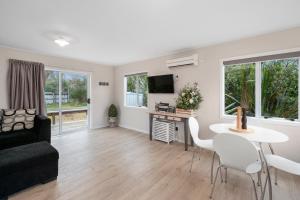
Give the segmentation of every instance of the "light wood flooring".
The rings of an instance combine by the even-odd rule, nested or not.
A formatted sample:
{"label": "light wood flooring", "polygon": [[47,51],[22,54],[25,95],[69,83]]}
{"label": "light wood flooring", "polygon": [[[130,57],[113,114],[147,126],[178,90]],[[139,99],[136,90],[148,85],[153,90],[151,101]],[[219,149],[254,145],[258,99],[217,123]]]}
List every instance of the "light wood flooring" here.
{"label": "light wood flooring", "polygon": [[[13,195],[8,199],[17,200],[34,200],[45,199],[49,200],[53,199],[64,200],[100,200],[104,199],[111,200],[132,200],[136,199],[141,200],[193,200],[209,199],[209,195],[211,188],[209,176],[210,172],[211,153],[204,151],[201,155],[201,160],[195,159],[194,165],[191,175],[189,171],[192,153],[183,150],[183,144],[176,143],[168,145],[157,141],[149,141],[148,135],[125,129],[119,128],[108,128],[84,132],[80,132],[63,136],[53,139],[52,143],[58,150],[60,154],[59,167],[59,175],[57,180],[43,185],[38,185]],[[218,182],[215,192],[214,199],[223,200],[243,200],[254,199],[254,196],[249,177],[241,173],[228,170],[228,184]],[[274,187],[274,199],[279,200],[295,199],[300,199],[300,178],[280,172],[279,175],[279,185]]]}

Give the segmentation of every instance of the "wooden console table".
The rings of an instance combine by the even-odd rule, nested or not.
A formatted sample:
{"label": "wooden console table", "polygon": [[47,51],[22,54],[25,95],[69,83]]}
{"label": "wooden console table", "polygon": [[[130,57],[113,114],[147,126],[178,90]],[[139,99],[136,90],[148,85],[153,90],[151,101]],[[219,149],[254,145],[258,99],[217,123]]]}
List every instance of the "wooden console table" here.
{"label": "wooden console table", "polygon": [[[185,151],[189,150],[188,149],[188,137],[189,133],[188,126],[188,121],[189,117],[196,117],[195,115],[191,116],[193,115],[180,114],[165,112],[157,112],[153,111],[155,112],[149,112],[149,139],[152,140],[152,128],[153,118],[161,119],[169,121],[178,122],[183,122],[184,124],[184,135]],[[193,146],[193,140],[191,136],[191,146]]]}

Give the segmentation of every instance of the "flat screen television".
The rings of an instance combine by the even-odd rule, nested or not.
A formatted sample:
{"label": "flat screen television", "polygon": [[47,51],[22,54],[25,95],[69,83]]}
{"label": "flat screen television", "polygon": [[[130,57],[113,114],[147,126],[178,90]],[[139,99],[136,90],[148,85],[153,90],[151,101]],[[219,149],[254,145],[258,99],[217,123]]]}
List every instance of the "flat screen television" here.
{"label": "flat screen television", "polygon": [[174,81],[173,74],[169,74],[165,75],[153,76],[148,77],[148,87],[149,93],[174,93]]}

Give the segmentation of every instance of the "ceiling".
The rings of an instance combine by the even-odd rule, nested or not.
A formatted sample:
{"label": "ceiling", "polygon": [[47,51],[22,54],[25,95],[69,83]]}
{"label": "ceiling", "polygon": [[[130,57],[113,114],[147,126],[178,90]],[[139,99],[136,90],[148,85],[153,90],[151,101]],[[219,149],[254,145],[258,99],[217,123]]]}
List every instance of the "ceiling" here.
{"label": "ceiling", "polygon": [[[295,27],[300,26],[300,0],[294,0],[171,0],[39,0],[0,0],[0,45],[52,55],[77,59],[104,64],[117,65],[168,54],[178,51],[215,44],[238,39]],[[55,33],[72,39],[71,45],[61,48],[53,42]]]}

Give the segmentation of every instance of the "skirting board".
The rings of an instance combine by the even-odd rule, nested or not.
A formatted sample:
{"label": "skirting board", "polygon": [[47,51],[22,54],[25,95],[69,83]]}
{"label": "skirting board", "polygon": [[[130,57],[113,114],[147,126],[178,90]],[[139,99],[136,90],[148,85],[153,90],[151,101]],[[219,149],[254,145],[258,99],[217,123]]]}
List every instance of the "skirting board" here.
{"label": "skirting board", "polygon": [[[119,124],[119,128],[120,127],[131,130],[145,134],[149,135],[149,131],[145,131],[145,130],[138,129],[131,127],[125,125]],[[176,141],[180,143],[184,143],[184,141],[180,140],[177,138],[176,137]]]}
{"label": "skirting board", "polygon": [[118,126],[123,128],[132,130],[138,132],[149,135],[149,131],[141,130],[143,129],[138,129],[131,127],[125,125],[119,124],[120,125]]}
{"label": "skirting board", "polygon": [[108,124],[98,124],[90,128],[92,130],[97,129],[104,128],[108,127]]}

